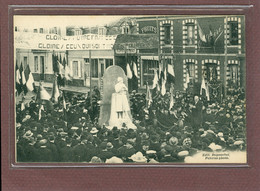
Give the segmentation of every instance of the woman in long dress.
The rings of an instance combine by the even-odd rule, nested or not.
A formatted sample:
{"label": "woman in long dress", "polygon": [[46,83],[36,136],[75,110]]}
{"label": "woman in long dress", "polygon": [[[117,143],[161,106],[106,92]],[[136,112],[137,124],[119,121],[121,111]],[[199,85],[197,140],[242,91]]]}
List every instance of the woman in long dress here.
{"label": "woman in long dress", "polygon": [[127,95],[128,91],[128,89],[124,83],[123,84],[123,79],[122,77],[118,77],[117,82],[115,86],[115,93],[112,94],[111,105],[111,112],[109,124],[111,126],[117,126],[118,128],[122,128],[121,127],[124,122],[128,127],[128,128],[132,128],[134,129],[136,128],[132,122],[132,120],[129,103]]}
{"label": "woman in long dress", "polygon": [[127,95],[128,89],[124,83],[123,84],[123,79],[124,78],[118,77],[118,82],[115,86],[115,93],[116,91],[115,98],[115,109],[117,113],[117,118],[119,119],[123,119],[126,112],[130,111],[129,102],[128,104]]}

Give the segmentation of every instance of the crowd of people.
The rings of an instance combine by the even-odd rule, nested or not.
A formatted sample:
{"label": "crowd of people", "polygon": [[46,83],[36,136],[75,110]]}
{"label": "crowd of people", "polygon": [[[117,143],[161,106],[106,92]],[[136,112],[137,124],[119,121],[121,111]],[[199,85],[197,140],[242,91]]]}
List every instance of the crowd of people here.
{"label": "crowd of people", "polygon": [[101,98],[100,94],[97,88],[93,92],[92,96],[83,94],[75,94],[68,92],[64,92],[59,101],[50,108],[45,104],[39,103],[35,97],[28,103],[24,105],[22,100],[16,107],[16,122],[17,162],[79,162],[102,163],[120,163],[129,162],[142,163],[185,162],[186,156],[192,156],[200,151],[214,151],[237,150],[242,151],[246,149],[246,135],[245,94],[243,90],[236,90],[231,94],[226,96],[221,102],[215,101],[206,101],[203,97],[189,93],[177,91],[173,93],[168,92],[163,96],[158,92],[153,92],[152,102],[147,105],[147,97],[145,93],[139,93],[132,91],[129,96],[133,122],[137,128],[136,130],[128,128],[124,123],[122,128],[117,127],[107,128],[105,124],[99,126],[98,122]]}

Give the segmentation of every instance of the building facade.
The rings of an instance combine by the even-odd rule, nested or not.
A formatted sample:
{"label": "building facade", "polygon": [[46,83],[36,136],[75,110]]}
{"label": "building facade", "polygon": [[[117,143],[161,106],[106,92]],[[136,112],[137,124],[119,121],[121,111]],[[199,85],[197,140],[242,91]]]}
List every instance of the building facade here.
{"label": "building facade", "polygon": [[[137,18],[137,30],[139,35],[147,34],[148,35],[158,35],[159,40],[158,49],[150,56],[157,57],[166,66],[168,62],[174,66],[175,76],[175,86],[176,90],[184,90],[184,85],[188,82],[188,86],[194,93],[198,93],[201,85],[202,77],[207,82],[212,93],[219,92],[223,93],[236,88],[245,88],[246,84],[245,42],[245,18],[242,16],[169,16]],[[138,55],[140,66],[138,69],[141,75],[140,82],[141,87],[143,82],[146,78],[147,73],[146,66],[150,69],[154,67],[153,61],[149,64],[140,54]],[[152,79],[150,77],[149,85]]]}

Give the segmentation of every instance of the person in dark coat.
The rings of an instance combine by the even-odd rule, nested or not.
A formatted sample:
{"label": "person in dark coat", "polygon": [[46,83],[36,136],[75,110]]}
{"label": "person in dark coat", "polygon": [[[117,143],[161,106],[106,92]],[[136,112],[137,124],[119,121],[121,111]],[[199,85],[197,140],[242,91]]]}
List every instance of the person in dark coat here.
{"label": "person in dark coat", "polygon": [[52,135],[50,135],[48,139],[48,141],[46,145],[49,150],[51,150],[53,156],[52,159],[53,157],[53,162],[58,162],[58,156],[59,158],[58,153],[58,152],[56,144],[54,142],[54,136]]}
{"label": "person in dark coat", "polygon": [[47,140],[45,139],[41,140],[39,142],[39,147],[36,152],[36,161],[39,162],[52,162],[53,160],[53,156],[51,150],[47,148],[46,143],[47,145]]}
{"label": "person in dark coat", "polygon": [[194,96],[194,106],[192,110],[193,123],[192,123],[194,130],[198,130],[201,126],[202,122],[202,109],[203,105],[201,101],[200,101],[198,96]]}

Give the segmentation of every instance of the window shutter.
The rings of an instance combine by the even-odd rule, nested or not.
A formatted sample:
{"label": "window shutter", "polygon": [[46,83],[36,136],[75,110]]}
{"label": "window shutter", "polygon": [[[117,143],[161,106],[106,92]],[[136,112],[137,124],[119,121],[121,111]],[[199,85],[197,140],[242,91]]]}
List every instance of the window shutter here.
{"label": "window shutter", "polygon": [[81,68],[82,68],[81,65],[81,61],[78,61],[78,77],[81,77],[81,71],[82,73]]}

